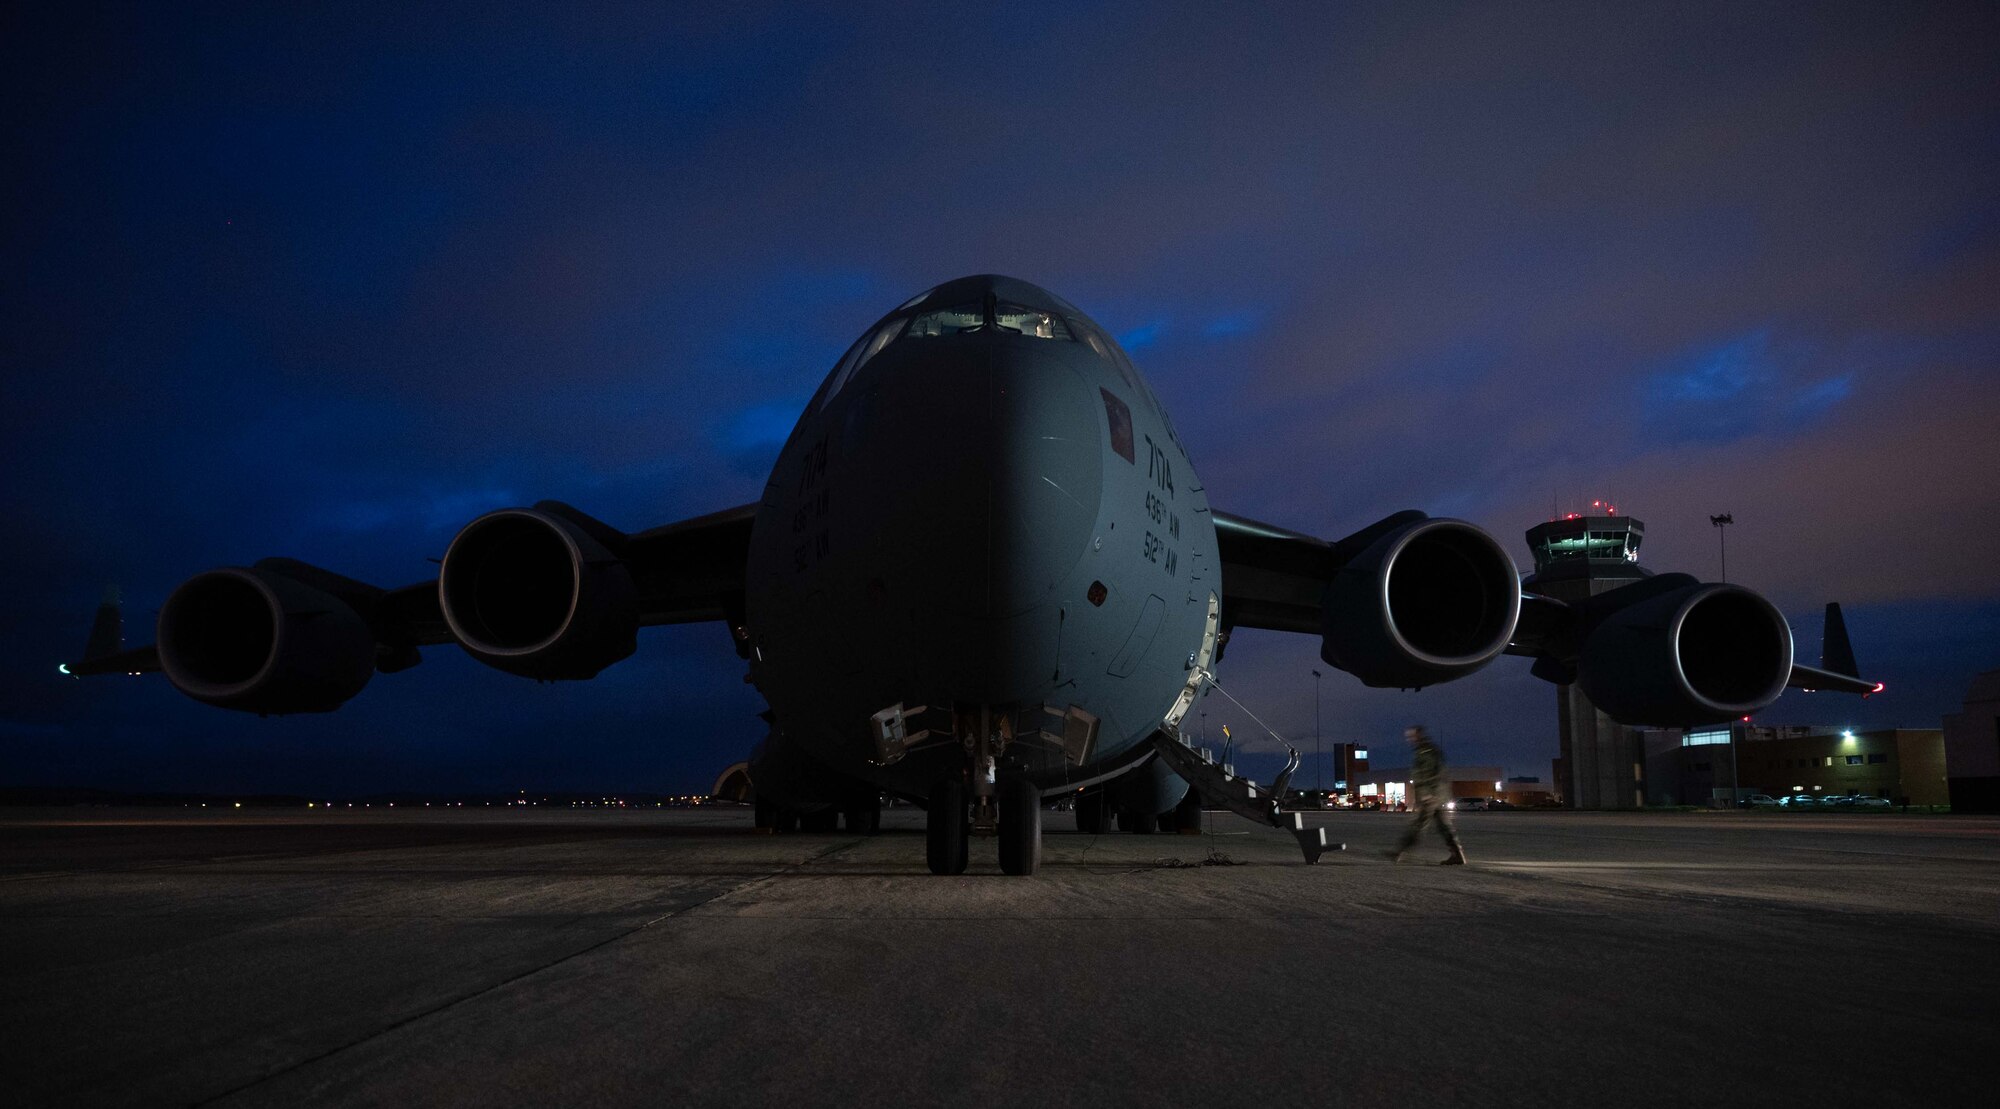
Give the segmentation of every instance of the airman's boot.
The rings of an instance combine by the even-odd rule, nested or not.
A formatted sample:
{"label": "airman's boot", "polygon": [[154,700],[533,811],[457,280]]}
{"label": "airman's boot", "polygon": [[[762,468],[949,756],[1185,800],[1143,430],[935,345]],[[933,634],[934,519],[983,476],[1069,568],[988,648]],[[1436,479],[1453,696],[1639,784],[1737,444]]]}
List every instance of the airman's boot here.
{"label": "airman's boot", "polygon": [[1463,865],[1468,862],[1462,845],[1452,845],[1451,853],[1446,859],[1442,860],[1440,865]]}

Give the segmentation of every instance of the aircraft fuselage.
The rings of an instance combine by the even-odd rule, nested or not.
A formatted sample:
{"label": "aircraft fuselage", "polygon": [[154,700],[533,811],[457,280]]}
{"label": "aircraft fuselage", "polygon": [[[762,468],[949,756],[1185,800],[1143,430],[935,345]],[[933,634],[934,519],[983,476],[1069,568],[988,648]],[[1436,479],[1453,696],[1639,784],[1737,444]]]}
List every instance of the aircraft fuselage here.
{"label": "aircraft fuselage", "polygon": [[[1210,661],[1220,592],[1215,530],[1202,484],[1159,404],[1113,341],[1073,308],[1034,286],[999,278],[972,278],[940,286],[872,327],[839,364],[801,418],[772,471],[752,531],[745,600],[753,679],[773,709],[775,742],[834,772],[917,797],[966,764],[966,737],[981,729],[1003,741],[1002,772],[1029,776],[1044,793],[1094,780],[1130,764],[1190,686],[1189,660]],[[884,757],[872,718],[895,706],[928,709],[931,737]],[[1064,717],[1096,722],[1087,748],[1048,743]]]}

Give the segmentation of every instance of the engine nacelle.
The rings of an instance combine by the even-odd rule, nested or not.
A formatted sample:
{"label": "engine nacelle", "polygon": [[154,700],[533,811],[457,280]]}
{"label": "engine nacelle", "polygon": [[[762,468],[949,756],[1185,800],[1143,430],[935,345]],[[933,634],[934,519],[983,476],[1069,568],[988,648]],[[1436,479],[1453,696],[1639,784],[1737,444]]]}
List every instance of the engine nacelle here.
{"label": "engine nacelle", "polygon": [[1482,529],[1454,519],[1425,519],[1391,530],[1341,566],[1329,583],[1322,620],[1322,659],[1353,674],[1368,686],[1413,689],[1461,677],[1486,665],[1508,646],[1522,607],[1518,571],[1504,548]]}
{"label": "engine nacelle", "polygon": [[175,687],[190,697],[216,706],[265,714],[330,712],[362,690],[375,671],[377,647],[369,627],[349,604],[323,591],[261,568],[227,567],[196,575],[176,588],[160,611],[155,633],[161,667]]}
{"label": "engine nacelle", "polygon": [[1687,585],[1613,611],[1591,630],[1578,656],[1578,684],[1597,707],[1621,723],[1681,726],[1721,722],[1755,712],[1776,700],[1789,682],[1795,648],[1788,622],[1766,598],[1740,586],[1710,583]]}
{"label": "engine nacelle", "polygon": [[635,652],[638,621],[637,593],[629,570],[595,533],[610,530],[586,517],[573,519],[546,506],[529,509],[503,509],[477,518],[460,531],[447,550],[439,575],[440,605],[451,632],[468,653],[488,665],[515,674],[545,680],[589,678]]}

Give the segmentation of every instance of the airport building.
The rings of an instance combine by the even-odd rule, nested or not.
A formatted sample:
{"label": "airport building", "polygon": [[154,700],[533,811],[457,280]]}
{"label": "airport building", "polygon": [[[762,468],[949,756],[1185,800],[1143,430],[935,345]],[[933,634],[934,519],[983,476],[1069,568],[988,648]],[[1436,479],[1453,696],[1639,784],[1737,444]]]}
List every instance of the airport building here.
{"label": "airport building", "polygon": [[[1521,585],[1524,590],[1573,604],[1649,576],[1638,564],[1638,550],[1645,534],[1643,522],[1600,503],[1592,507],[1608,512],[1600,517],[1572,512],[1529,529],[1526,535],[1536,569]],[[1621,725],[1597,709],[1575,683],[1556,685],[1560,754],[1554,765],[1557,790],[1568,807],[1583,809],[1633,809],[1646,804],[1645,757],[1639,730]]]}
{"label": "airport building", "polygon": [[1939,729],[1884,729],[1861,731],[1825,726],[1760,726],[1739,722],[1697,730],[1650,730],[1644,734],[1648,804],[1723,807],[1758,794],[1779,797],[1792,793],[1826,796],[1862,795],[1885,798],[1897,804],[1940,805],[1948,803],[1944,733]]}
{"label": "airport building", "polygon": [[[1364,771],[1351,781],[1353,799],[1358,805],[1373,801],[1391,808],[1411,800],[1411,767],[1407,766]],[[1500,798],[1505,796],[1507,783],[1504,771],[1496,766],[1446,767],[1442,773],[1449,798],[1473,797]]]}
{"label": "airport building", "polygon": [[1961,712],[1943,718],[1943,741],[1947,757],[1950,803],[1954,812],[2000,813],[2000,668],[1976,675],[1968,691]]}
{"label": "airport building", "polygon": [[1367,745],[1354,743],[1337,743],[1329,753],[1332,760],[1331,775],[1334,780],[1331,791],[1335,794],[1351,794],[1354,789],[1354,783],[1369,771],[1369,749]]}

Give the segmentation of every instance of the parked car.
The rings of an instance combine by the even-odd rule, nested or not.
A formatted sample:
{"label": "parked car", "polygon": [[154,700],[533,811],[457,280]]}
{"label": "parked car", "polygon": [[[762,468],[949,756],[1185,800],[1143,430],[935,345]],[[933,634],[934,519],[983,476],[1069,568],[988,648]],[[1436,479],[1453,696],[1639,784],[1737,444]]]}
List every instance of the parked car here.
{"label": "parked car", "polygon": [[1787,808],[1796,809],[1814,808],[1820,805],[1820,800],[1811,794],[1799,793],[1793,793],[1786,796],[1780,800],[1780,805]]}
{"label": "parked car", "polygon": [[1490,806],[1490,800],[1485,797],[1462,797],[1447,803],[1447,807],[1457,812],[1486,811]]}
{"label": "parked car", "polygon": [[1861,795],[1854,795],[1853,802],[1855,808],[1888,809],[1893,807],[1892,801],[1885,797]]}
{"label": "parked car", "polygon": [[1779,807],[1781,801],[1768,795],[1759,793],[1750,796],[1739,802],[1741,807],[1756,808],[1774,808]]}

